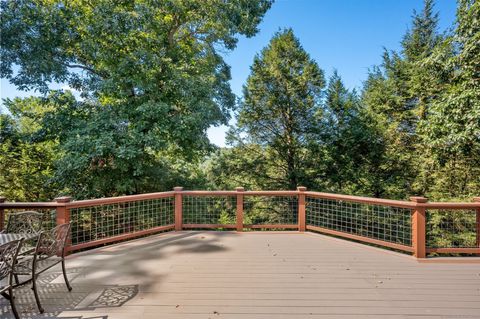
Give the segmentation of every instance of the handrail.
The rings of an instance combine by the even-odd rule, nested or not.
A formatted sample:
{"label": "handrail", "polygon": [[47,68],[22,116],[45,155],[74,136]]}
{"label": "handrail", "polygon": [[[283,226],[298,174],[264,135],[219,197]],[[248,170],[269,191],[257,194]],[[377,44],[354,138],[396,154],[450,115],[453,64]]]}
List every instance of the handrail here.
{"label": "handrail", "polygon": [[356,196],[348,195],[336,194],[319,192],[307,191],[305,195],[318,198],[337,200],[342,200],[344,201],[360,203],[376,205],[381,205],[397,207],[406,208],[414,208],[418,205],[414,202],[408,201],[392,200],[384,199],[369,197]]}
{"label": "handrail", "polygon": [[[480,208],[480,202],[432,202],[418,203],[410,201],[395,200],[358,196],[329,193],[310,191],[305,191],[304,194],[311,197],[336,200],[376,205],[380,205],[405,208],[409,208],[422,207],[426,209],[475,209]],[[37,208],[60,207],[65,206],[69,208],[76,208],[97,205],[143,200],[162,198],[174,196],[177,191],[168,191],[166,192],[160,192],[100,198],[74,201],[63,203],[54,201],[48,202],[0,202],[0,208],[5,209],[28,208]],[[236,196],[238,191],[217,191],[195,190],[181,190],[183,196]],[[269,191],[242,191],[243,196],[295,196],[299,194],[299,190],[283,191],[267,190]]]}
{"label": "handrail", "polygon": [[171,191],[167,192],[162,192],[150,193],[134,195],[128,195],[116,197],[111,197],[94,199],[74,201],[70,202],[66,205],[69,208],[77,208],[98,205],[105,205],[109,204],[126,202],[142,200],[156,199],[170,197],[174,196],[175,192]]}
{"label": "handrail", "polygon": [[66,204],[65,203],[49,202],[2,202],[4,203],[0,203],[0,209],[16,209],[23,208],[27,209],[40,208],[55,208],[61,206],[65,206]]}
{"label": "handrail", "polygon": [[[71,222],[71,214],[78,214],[80,209],[85,209],[86,215],[91,209],[101,211],[103,206],[121,203],[162,199],[168,199],[163,203],[171,212],[171,223],[130,230],[126,225],[126,232],[118,235],[83,242],[69,247],[71,251],[163,231],[190,229],[236,229],[239,233],[245,229],[290,229],[302,232],[306,230],[314,231],[413,253],[416,258],[424,258],[429,253],[459,253],[480,254],[480,197],[476,197],[473,202],[430,202],[424,197],[412,197],[407,201],[309,191],[304,187],[299,187],[295,190],[245,190],[239,187],[234,190],[185,190],[181,187],[176,187],[171,191],[72,201],[70,197],[61,197],[49,202],[6,202],[4,197],[0,197],[0,229],[3,229],[5,218],[5,210],[18,209],[56,209],[56,224]],[[426,242],[427,216],[429,210],[473,211],[476,236],[476,247],[429,247]],[[288,212],[295,212],[297,223],[290,219],[268,224],[252,223],[244,219],[244,201],[246,197],[288,197],[285,201],[298,207]],[[410,225],[404,233],[407,237],[393,233],[392,238],[388,239],[365,233],[365,229],[354,230],[346,228],[345,216],[358,216],[353,218],[362,218],[363,214],[376,214],[377,211],[387,214],[392,218],[400,218],[403,222],[395,227],[404,227]],[[213,220],[203,224],[201,219],[184,219],[185,206],[193,200],[199,201],[199,207],[206,207],[212,203],[225,200],[229,201],[228,208],[235,219],[217,223]],[[333,222],[333,227],[312,221],[313,214],[317,214],[317,220],[338,215],[339,219]],[[336,201],[336,205],[331,207],[329,202],[315,201],[321,199]],[[114,209],[120,211],[132,207],[120,205]],[[156,216],[157,208],[149,209],[150,216]],[[343,202],[362,204],[367,206],[352,206]],[[360,214],[348,215],[351,210],[357,210]],[[374,221],[370,227],[378,227],[378,221]],[[204,211],[192,212],[201,216]],[[219,209],[214,205],[207,209]],[[367,205],[376,206],[373,210]],[[188,197],[197,197],[197,199],[188,199]],[[197,206],[190,204],[190,209]],[[230,202],[230,197],[236,198]],[[151,205],[159,205],[158,202]],[[366,221],[360,220],[360,224]]]}

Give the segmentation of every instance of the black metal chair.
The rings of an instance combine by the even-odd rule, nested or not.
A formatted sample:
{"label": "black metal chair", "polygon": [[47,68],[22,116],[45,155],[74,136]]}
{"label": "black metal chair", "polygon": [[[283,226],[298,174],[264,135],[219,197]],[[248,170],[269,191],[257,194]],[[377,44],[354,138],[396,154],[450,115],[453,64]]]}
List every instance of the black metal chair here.
{"label": "black metal chair", "polygon": [[8,233],[36,234],[41,231],[44,218],[43,214],[35,211],[23,211],[25,212],[14,213],[10,214],[8,220],[7,226],[5,232]]}
{"label": "black metal chair", "polygon": [[14,287],[13,280],[17,259],[17,257],[22,245],[22,240],[14,240],[0,246],[0,279],[2,282],[6,279],[6,284],[0,287],[0,294],[8,300],[10,301],[11,307],[15,318],[18,319],[20,318],[15,305]]}
{"label": "black metal chair", "polygon": [[26,276],[31,277],[28,280],[21,282],[13,287],[26,284],[32,281],[32,286],[39,311],[43,314],[44,310],[41,304],[37,287],[37,279],[39,275],[61,262],[64,280],[69,291],[72,290],[66,273],[65,260],[65,249],[67,242],[71,224],[67,223],[58,226],[49,231],[42,231],[39,236],[37,244],[33,255],[20,258],[16,267],[15,275]]}

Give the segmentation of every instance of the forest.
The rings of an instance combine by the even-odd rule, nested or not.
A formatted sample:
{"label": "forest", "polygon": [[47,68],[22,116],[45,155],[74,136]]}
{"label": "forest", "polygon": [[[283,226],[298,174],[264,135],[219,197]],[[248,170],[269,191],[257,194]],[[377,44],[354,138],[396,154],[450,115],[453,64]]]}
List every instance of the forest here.
{"label": "forest", "polygon": [[[222,52],[235,50],[239,36],[254,37],[259,31],[258,27],[273,0],[211,1],[180,0],[138,1],[77,0],[65,1],[16,0],[1,2],[0,75],[21,90],[35,90],[42,95],[4,100],[0,118],[0,195],[11,201],[42,201],[66,194],[81,199],[171,190],[175,185],[188,189],[233,189],[239,185],[251,190],[294,189],[300,185],[316,191],[397,199],[418,195],[434,200],[467,200],[480,195],[480,1],[458,0],[455,23],[448,32],[438,32],[439,15],[432,0],[425,0],[422,11],[413,13],[411,23],[400,42],[401,50],[384,50],[381,64],[370,69],[360,90],[347,90],[338,71],[327,79],[319,61],[313,60],[290,28],[279,30],[252,61],[249,76],[243,88],[243,96],[235,97],[230,87],[231,74]],[[206,132],[209,127],[228,124],[231,119],[235,120],[227,135],[228,147],[219,148],[209,142]],[[51,83],[65,83],[80,94],[51,89]]]}

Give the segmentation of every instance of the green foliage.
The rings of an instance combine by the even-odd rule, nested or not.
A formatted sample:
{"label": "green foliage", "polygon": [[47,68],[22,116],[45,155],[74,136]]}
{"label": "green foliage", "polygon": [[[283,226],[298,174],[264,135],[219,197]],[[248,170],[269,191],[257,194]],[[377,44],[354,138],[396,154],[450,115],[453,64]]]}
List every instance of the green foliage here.
{"label": "green foliage", "polygon": [[[231,133],[232,142],[236,143],[255,158],[255,152],[262,154],[267,165],[271,168],[265,171],[266,177],[274,182],[272,186],[279,188],[295,189],[297,185],[306,183],[304,172],[308,167],[308,151],[306,147],[309,137],[316,130],[316,124],[312,119],[319,110],[320,100],[325,82],[323,72],[304,50],[290,28],[275,34],[270,43],[254,60],[250,75],[244,88],[244,98],[239,108],[237,130]],[[247,144],[254,144],[259,145],[251,147]]]}
{"label": "green foliage", "polygon": [[[78,197],[93,197],[134,193],[164,189],[179,181],[177,175],[202,158],[212,148],[205,133],[209,126],[227,123],[235,101],[229,85],[230,70],[217,51],[221,49],[231,50],[235,47],[237,34],[252,36],[258,31],[256,27],[271,4],[270,0],[227,1],[215,0],[204,2],[189,0],[149,1],[70,1],[16,0],[2,2],[1,45],[0,74],[22,89],[36,89],[46,93],[50,82],[62,82],[81,92],[82,101],[63,101],[60,93],[52,96],[59,108],[50,114],[45,129],[51,139],[59,140],[63,155],[58,164],[57,175],[59,183]],[[18,66],[18,72],[14,72],[14,65]]]}
{"label": "green foliage", "polygon": [[45,114],[53,107],[40,98],[31,97],[24,99],[5,100],[4,105],[10,114],[0,114],[0,194],[10,200],[14,199],[20,201],[34,201],[51,200],[57,195],[58,187],[51,181],[54,174],[54,161],[59,158],[58,143],[54,140],[42,141],[38,134],[41,127],[41,121]]}

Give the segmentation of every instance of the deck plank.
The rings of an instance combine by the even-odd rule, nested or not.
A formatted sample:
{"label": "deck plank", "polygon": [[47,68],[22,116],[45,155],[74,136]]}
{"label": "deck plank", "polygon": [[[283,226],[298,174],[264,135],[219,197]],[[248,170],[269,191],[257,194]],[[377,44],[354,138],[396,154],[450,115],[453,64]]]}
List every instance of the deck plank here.
{"label": "deck plank", "polygon": [[[18,304],[24,318],[106,318],[110,319],[139,318],[204,318],[257,319],[310,318],[480,318],[480,264],[420,263],[408,256],[316,234],[265,232],[236,233],[232,232],[197,232],[191,231],[158,235],[75,254],[68,258],[67,267],[74,290],[70,293],[66,292],[59,269],[55,268],[41,279],[41,296],[48,314],[42,317],[36,312],[33,295],[27,287],[17,292]],[[8,305],[3,299],[0,304],[1,318],[9,318]]]}

